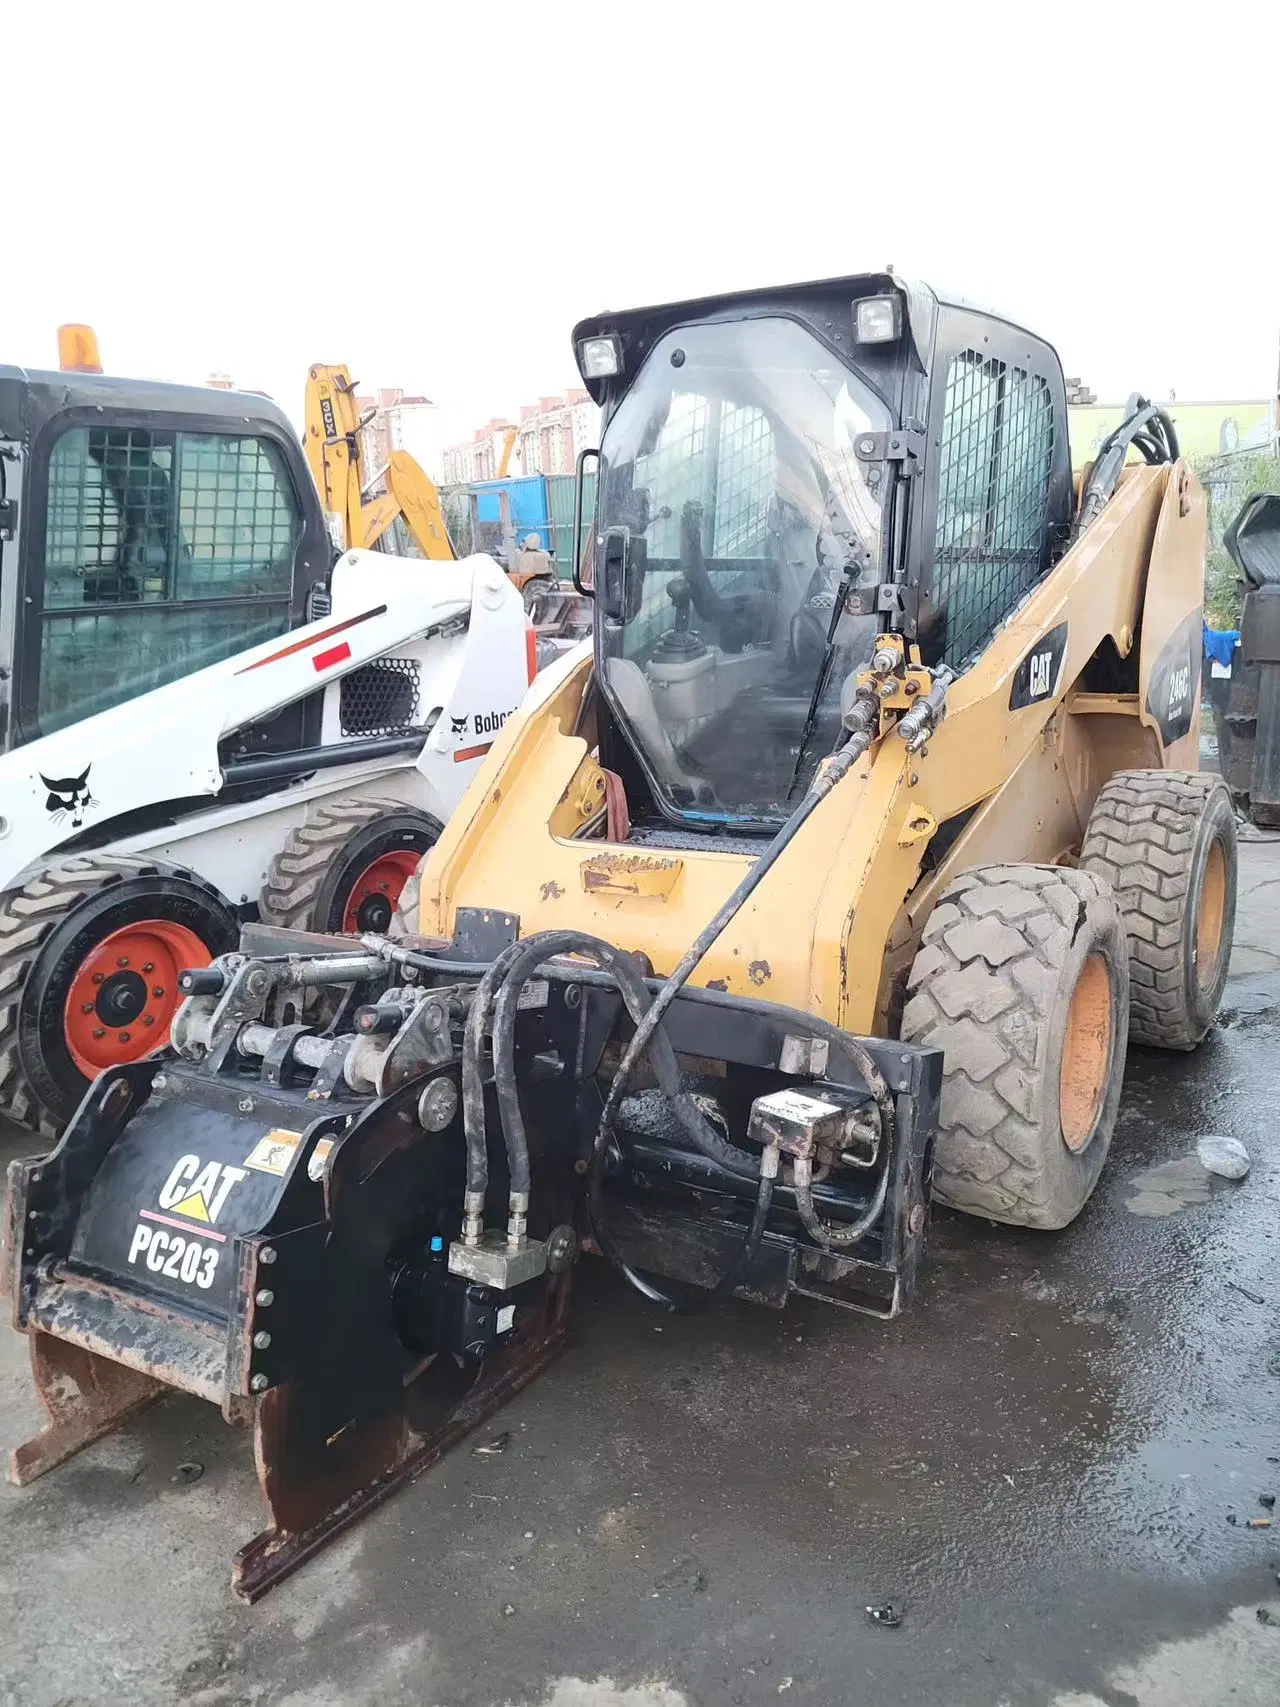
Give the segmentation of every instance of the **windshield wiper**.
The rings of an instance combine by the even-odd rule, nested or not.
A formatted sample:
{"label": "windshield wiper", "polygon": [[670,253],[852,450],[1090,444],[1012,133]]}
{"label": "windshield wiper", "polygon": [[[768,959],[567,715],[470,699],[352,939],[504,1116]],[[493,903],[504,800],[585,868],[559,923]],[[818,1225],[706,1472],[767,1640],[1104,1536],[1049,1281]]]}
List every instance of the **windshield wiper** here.
{"label": "windshield wiper", "polygon": [[859,573],[857,562],[848,561],[834,599],[823,654],[815,681],[798,747],[791,778],[785,798],[789,800],[797,785],[805,753],[817,722],[818,712],[828,681],[835,654],[835,638],[846,603]]}

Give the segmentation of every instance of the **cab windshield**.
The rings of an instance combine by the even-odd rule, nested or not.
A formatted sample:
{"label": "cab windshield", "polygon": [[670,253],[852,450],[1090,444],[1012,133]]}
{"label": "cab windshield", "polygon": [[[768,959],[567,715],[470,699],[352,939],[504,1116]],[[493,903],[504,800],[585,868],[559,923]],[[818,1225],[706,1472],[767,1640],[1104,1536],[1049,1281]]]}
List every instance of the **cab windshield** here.
{"label": "cab windshield", "polygon": [[870,657],[877,618],[847,614],[845,600],[854,584],[874,582],[882,564],[881,500],[886,478],[881,463],[858,460],[855,440],[890,427],[890,413],[879,397],[797,322],[780,316],[678,328],[655,344],[634,384],[608,423],[601,449],[597,590],[607,589],[600,673],[606,693],[667,814],[686,819],[768,823],[784,819],[839,736],[841,688]]}

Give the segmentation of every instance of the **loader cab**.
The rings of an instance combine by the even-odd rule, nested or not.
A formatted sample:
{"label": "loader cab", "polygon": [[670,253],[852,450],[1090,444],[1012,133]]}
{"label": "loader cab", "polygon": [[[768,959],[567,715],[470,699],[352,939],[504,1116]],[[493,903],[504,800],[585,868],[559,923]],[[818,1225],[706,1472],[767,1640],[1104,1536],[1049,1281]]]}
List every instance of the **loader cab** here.
{"label": "loader cab", "polygon": [[770,833],[785,819],[840,736],[842,708],[880,630],[893,629],[918,642],[925,660],[963,670],[1064,548],[1072,513],[1062,369],[1052,349],[1013,324],[884,273],[598,316],[574,329],[579,368],[603,415],[592,560],[602,762],[620,771],[639,815],[702,834]]}
{"label": "loader cab", "polygon": [[[292,427],[280,409],[258,397],[77,373],[36,373],[0,366],[0,716],[4,749],[26,744],[282,633],[314,616],[328,582],[332,556],[315,492]],[[290,708],[291,726],[279,739],[301,743],[310,708]]]}

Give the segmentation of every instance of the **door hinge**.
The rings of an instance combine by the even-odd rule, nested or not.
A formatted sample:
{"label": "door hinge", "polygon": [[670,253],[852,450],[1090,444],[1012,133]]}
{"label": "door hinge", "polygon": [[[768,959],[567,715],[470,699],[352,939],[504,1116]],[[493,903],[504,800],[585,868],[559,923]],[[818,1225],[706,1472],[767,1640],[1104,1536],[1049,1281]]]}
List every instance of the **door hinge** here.
{"label": "door hinge", "polygon": [[11,539],[15,538],[18,518],[18,501],[14,499],[7,499],[0,502],[0,538]]}
{"label": "door hinge", "polygon": [[855,439],[855,452],[859,460],[870,463],[884,462],[913,463],[918,467],[923,464],[926,446],[926,434],[918,422],[910,419],[902,428],[886,432],[860,433]]}

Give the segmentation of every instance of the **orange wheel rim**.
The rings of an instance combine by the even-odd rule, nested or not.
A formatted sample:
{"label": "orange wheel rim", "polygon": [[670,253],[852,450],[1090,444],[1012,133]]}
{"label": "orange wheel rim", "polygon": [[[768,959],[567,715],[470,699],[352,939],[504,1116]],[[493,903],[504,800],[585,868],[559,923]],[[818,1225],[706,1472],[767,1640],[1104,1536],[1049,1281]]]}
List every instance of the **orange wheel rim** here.
{"label": "orange wheel rim", "polygon": [[212,957],[209,948],[196,933],[171,921],[151,919],[124,926],[108,935],[88,953],[75,972],[64,1007],[64,1034],[69,1052],[80,1071],[90,1080],[107,1067],[140,1059],[167,1044],[173,1015],[183,999],[177,984],[181,970],[209,966]]}
{"label": "orange wheel rim", "polygon": [[1109,1071],[1112,1046],[1112,997],[1110,976],[1105,958],[1098,952],[1089,954],[1074,990],[1067,1018],[1060,1076],[1060,1122],[1064,1143],[1074,1154],[1084,1150],[1092,1136],[1102,1107]]}
{"label": "orange wheel rim", "polygon": [[1212,985],[1216,976],[1221,948],[1226,899],[1226,858],[1222,842],[1216,838],[1210,846],[1201,886],[1197,916],[1196,951],[1196,972],[1198,985],[1202,989]]}
{"label": "orange wheel rim", "polygon": [[416,871],[421,858],[421,853],[408,849],[396,849],[380,856],[360,874],[346,903],[341,929],[346,934],[356,935],[365,932],[385,934],[389,927],[405,884]]}

